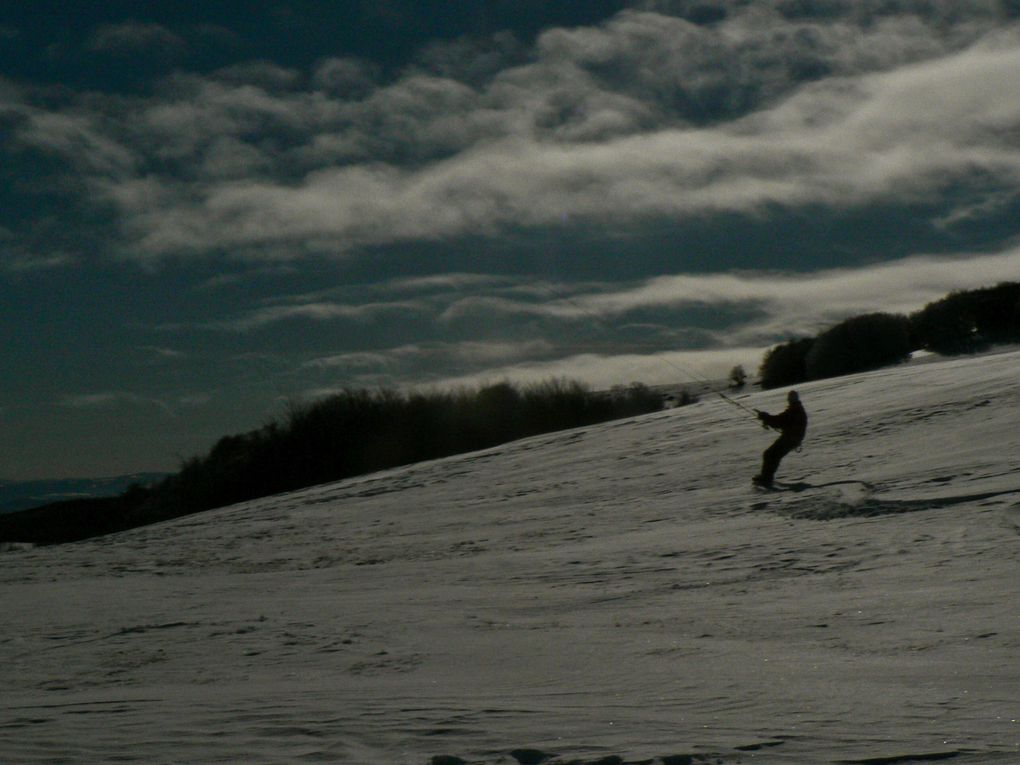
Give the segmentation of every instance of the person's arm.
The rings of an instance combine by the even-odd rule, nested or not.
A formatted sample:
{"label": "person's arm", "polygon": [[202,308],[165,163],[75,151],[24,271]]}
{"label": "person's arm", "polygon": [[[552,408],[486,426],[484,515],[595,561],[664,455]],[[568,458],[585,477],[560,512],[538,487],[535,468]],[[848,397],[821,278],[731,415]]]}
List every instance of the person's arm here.
{"label": "person's arm", "polygon": [[787,424],[790,418],[790,410],[786,409],[782,413],[774,415],[761,411],[757,412],[759,419],[765,427],[771,428],[777,430],[782,430]]}

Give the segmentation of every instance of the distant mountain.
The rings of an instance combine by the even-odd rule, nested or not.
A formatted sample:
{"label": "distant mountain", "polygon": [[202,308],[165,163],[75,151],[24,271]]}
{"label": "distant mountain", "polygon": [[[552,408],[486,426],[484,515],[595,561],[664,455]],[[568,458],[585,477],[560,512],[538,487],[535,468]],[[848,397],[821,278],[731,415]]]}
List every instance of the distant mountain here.
{"label": "distant mountain", "polygon": [[161,473],[140,473],[130,475],[105,478],[38,480],[30,481],[14,481],[0,480],[0,514],[19,511],[59,501],[114,496],[121,494],[133,484],[149,485],[164,478],[167,474]]}

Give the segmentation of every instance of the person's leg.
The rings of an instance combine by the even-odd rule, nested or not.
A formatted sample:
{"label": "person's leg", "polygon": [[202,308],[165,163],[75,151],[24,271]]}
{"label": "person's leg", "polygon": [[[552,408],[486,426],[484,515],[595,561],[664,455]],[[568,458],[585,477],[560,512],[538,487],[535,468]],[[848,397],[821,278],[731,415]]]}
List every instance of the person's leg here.
{"label": "person's leg", "polygon": [[774,476],[782,459],[790,450],[789,446],[782,437],[781,437],[763,452],[762,466],[759,475],[755,477],[756,482],[765,485],[769,485],[773,482]]}

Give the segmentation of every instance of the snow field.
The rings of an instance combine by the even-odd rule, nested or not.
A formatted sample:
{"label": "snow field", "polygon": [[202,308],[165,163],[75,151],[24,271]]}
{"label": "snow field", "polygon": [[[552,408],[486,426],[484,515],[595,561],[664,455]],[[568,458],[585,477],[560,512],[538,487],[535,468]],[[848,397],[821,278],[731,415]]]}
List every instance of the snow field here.
{"label": "snow field", "polygon": [[[0,627],[3,709],[0,719],[0,761],[16,763],[339,762],[347,763],[516,762],[869,763],[948,759],[960,763],[1010,763],[1020,758],[1020,580],[1018,573],[1020,352],[905,366],[798,387],[811,419],[806,445],[780,467],[781,491],[762,493],[748,484],[771,437],[744,413],[715,397],[694,406],[521,441],[487,450],[264,499],[74,545],[9,551],[0,556],[0,585],[6,617]],[[740,394],[744,405],[775,411],[784,406],[785,391]]]}

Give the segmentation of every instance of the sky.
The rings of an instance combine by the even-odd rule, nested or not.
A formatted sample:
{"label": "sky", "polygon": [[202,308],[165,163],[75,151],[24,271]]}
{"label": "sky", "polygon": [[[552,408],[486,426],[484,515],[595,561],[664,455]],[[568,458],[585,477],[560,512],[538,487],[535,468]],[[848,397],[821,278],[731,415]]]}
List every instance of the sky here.
{"label": "sky", "polygon": [[621,0],[444,2],[440,0],[270,0],[258,3],[114,2],[66,5],[43,1],[3,5],[0,17],[0,478],[13,480],[172,470],[223,435],[261,427],[303,401],[347,387],[430,387],[571,377],[596,387],[722,377],[737,363],[754,372],[765,348],[869,310],[910,312],[947,293],[1020,277],[1020,2],[1004,0]]}

